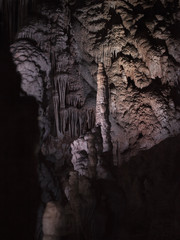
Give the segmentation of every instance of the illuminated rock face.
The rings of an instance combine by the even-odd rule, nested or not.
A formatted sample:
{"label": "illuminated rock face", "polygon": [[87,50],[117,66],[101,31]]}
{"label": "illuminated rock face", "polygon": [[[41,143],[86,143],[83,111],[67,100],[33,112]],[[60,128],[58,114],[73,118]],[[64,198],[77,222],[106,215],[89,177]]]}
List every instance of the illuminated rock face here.
{"label": "illuminated rock face", "polygon": [[[157,208],[153,205],[158,191],[155,187],[157,178],[159,190],[164,186],[159,177],[154,173],[160,168],[147,160],[142,167],[134,167],[132,161],[125,163],[132,155],[136,155],[139,151],[151,148],[170,136],[174,136],[180,133],[180,103],[179,99],[180,47],[178,30],[180,16],[180,3],[176,1],[138,1],[134,0],[112,1],[87,1],[83,3],[78,1],[62,2],[58,5],[42,5],[39,11],[40,15],[38,19],[34,19],[19,31],[15,43],[10,47],[18,70],[22,77],[22,89],[26,94],[34,96],[39,103],[39,123],[41,131],[41,152],[47,165],[40,170],[40,179],[44,195],[44,202],[46,207],[43,217],[43,229],[44,239],[56,239],[62,236],[67,236],[71,239],[79,240],[82,236],[88,239],[113,239],[133,238],[128,231],[123,236],[123,230],[119,233],[119,226],[124,226],[124,210],[127,206],[127,219],[134,218],[134,223],[129,220],[128,224],[132,226],[140,220],[145,230],[150,222],[152,230],[156,225],[155,218],[161,221],[161,216],[155,217]],[[119,176],[119,187],[111,171],[112,163],[122,166]],[[162,194],[164,197],[174,183],[173,177],[168,173],[172,182]],[[145,234],[143,239],[153,239],[153,231]],[[59,202],[58,188],[62,190],[63,204]],[[111,230],[116,229],[114,234],[109,235],[105,226],[111,226]],[[169,240],[173,239],[172,234],[173,230],[169,230]],[[109,216],[117,220],[110,224]],[[180,223],[177,215],[176,229]],[[159,215],[164,214],[165,209],[161,209]],[[69,218],[71,231],[67,229]],[[167,198],[166,207],[170,198]],[[150,215],[145,215],[148,210]],[[157,152],[152,156],[158,156]],[[151,208],[154,211],[151,216]]]}
{"label": "illuminated rock face", "polygon": [[[17,36],[18,41],[13,44],[11,48],[15,62],[17,66],[17,70],[21,73],[22,78],[22,82],[21,86],[23,91],[29,95],[34,96],[39,103],[39,124],[41,131],[43,145],[42,146],[42,153],[46,156],[54,154],[56,160],[59,161],[59,157],[63,155],[62,165],[69,151],[68,149],[65,154],[62,148],[62,144],[69,146],[71,141],[93,127],[95,123],[95,98],[91,98],[91,94],[95,96],[95,88],[85,81],[80,71],[79,61],[76,57],[79,53],[71,32],[70,21],[70,11],[65,2],[59,7],[49,7],[44,5],[41,10],[42,17],[38,21],[34,20],[20,31]],[[56,145],[61,146],[59,149]]]}
{"label": "illuminated rock face", "polygon": [[[180,46],[177,35],[174,29],[178,22],[178,4],[174,13],[166,14],[170,5],[168,2],[154,4],[150,2],[143,1],[139,2],[133,1],[105,1],[101,3],[85,5],[83,8],[76,10],[74,14],[81,24],[81,27],[74,23],[74,31],[75,39],[86,54],[91,56],[97,64],[102,61],[108,79],[110,92],[110,108],[111,132],[113,147],[114,162],[120,162],[130,154],[134,154],[141,149],[147,149],[158,143],[169,136],[176,135],[179,131],[179,107],[172,94],[172,90],[179,87],[179,58]],[[95,71],[93,67],[92,76]],[[79,29],[78,33],[75,29]]]}
{"label": "illuminated rock face", "polygon": [[111,138],[110,134],[110,130],[109,111],[109,98],[108,81],[104,68],[103,63],[99,63],[98,67],[97,80],[97,88],[96,107],[96,125],[101,127],[101,132],[103,140],[103,152],[108,152],[112,150]]}
{"label": "illuminated rock face", "polygon": [[180,132],[178,91],[179,87],[179,41],[176,32],[179,16],[178,3],[172,3],[172,11],[168,11],[170,4],[166,2],[153,3],[144,1],[139,2],[133,1],[105,1],[101,3],[88,3],[80,5],[76,4],[76,9],[71,9],[66,3],[53,7],[45,5],[40,9],[42,17],[33,21],[19,32],[17,36],[18,41],[13,44],[11,49],[18,69],[22,76],[22,89],[29,95],[34,95],[43,105],[40,115],[41,127],[44,133],[44,139],[51,135],[57,136],[61,139],[66,136],[73,140],[93,127],[95,123],[95,106],[97,85],[99,76],[98,69],[98,64],[103,63],[109,87],[109,106],[114,162],[117,164],[135,154],[140,150],[149,148],[170,136],[175,135]]}

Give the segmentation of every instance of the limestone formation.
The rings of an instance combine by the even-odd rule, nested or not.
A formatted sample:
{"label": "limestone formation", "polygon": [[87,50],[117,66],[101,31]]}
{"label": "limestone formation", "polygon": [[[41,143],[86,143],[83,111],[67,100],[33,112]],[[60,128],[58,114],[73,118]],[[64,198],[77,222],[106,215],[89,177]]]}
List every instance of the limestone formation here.
{"label": "limestone formation", "polygon": [[102,63],[99,63],[98,67],[97,80],[97,89],[96,108],[96,125],[101,127],[101,132],[103,140],[103,151],[105,152],[109,152],[112,150],[111,141],[110,130],[109,111],[109,97],[108,84],[108,80],[106,75],[104,71],[104,67]]}
{"label": "limestone formation", "polygon": [[[144,169],[142,174],[137,171],[138,177],[134,176],[133,170],[128,176],[122,176],[120,187],[116,185],[112,170],[121,166],[124,171],[131,171],[122,166],[131,166],[127,161],[141,150],[146,150],[158,144],[165,139],[180,134],[180,80],[179,75],[180,53],[180,46],[178,29],[180,16],[180,1],[144,1],[130,0],[116,1],[103,1],[61,1],[57,4],[42,3],[39,7],[39,15],[31,20],[18,32],[15,42],[10,46],[17,69],[22,77],[21,87],[24,94],[34,96],[39,104],[39,123],[41,131],[41,151],[43,160],[47,165],[52,167],[52,178],[58,179],[59,185],[62,191],[63,204],[53,196],[49,201],[44,216],[44,239],[51,237],[47,226],[51,219],[47,219],[48,208],[53,209],[52,216],[57,214],[54,218],[51,231],[54,239],[62,236],[60,230],[67,224],[63,217],[69,210],[72,217],[71,234],[63,233],[70,238],[79,240],[82,236],[86,239],[112,239],[112,235],[108,235],[105,226],[110,224],[114,232],[113,239],[119,239],[123,224],[124,194],[127,200],[126,205],[128,209],[126,214],[136,222],[143,217],[147,207],[145,195],[150,202],[155,200],[149,198],[148,191],[152,193],[151,174]],[[153,215],[149,216],[152,230],[157,223],[152,221]],[[49,183],[43,181],[45,190],[50,192]],[[149,235],[143,235],[143,239],[156,239]],[[111,225],[108,221],[111,217],[116,219]],[[98,229],[96,227],[100,221],[103,227]],[[129,232],[126,239],[133,239]],[[107,159],[112,163],[109,167]],[[145,229],[149,228],[142,223]],[[139,217],[137,211],[142,213]],[[114,195],[112,189],[116,190]]]}
{"label": "limestone formation", "polygon": [[[173,10],[169,15],[158,11],[156,6],[151,2],[147,3],[141,0],[141,9],[137,7],[137,1],[106,1],[102,3],[84,4],[77,6],[74,10],[70,9],[66,3],[54,8],[45,4],[41,8],[42,17],[32,21],[21,29],[16,37],[18,41],[14,43],[11,49],[18,69],[22,76],[22,88],[29,95],[34,95],[38,101],[46,102],[42,110],[42,129],[46,129],[46,136],[54,134],[60,138],[66,135],[74,139],[93,127],[97,85],[97,65],[102,61],[110,89],[109,94],[109,107],[111,126],[111,140],[113,144],[113,150],[114,162],[119,163],[124,159],[128,159],[129,155],[133,155],[141,149],[146,149],[151,147],[169,136],[173,136],[179,132],[179,104],[177,100],[179,92],[179,43],[175,28],[178,23],[178,3],[173,3]],[[162,2],[161,8],[168,11],[168,3]],[[151,18],[147,12],[146,8],[151,14]],[[73,22],[69,17],[73,15]]]}

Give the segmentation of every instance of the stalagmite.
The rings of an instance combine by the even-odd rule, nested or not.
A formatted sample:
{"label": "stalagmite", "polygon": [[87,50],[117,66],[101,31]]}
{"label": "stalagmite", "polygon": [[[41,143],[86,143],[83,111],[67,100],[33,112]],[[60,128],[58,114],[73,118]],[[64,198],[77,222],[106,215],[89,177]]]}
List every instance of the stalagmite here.
{"label": "stalagmite", "polygon": [[109,104],[108,87],[108,83],[107,76],[106,76],[103,63],[99,63],[98,67],[97,82],[97,90],[96,109],[96,125],[101,127],[101,131],[103,140],[103,152],[111,151],[112,150],[112,146],[110,132],[109,110]]}

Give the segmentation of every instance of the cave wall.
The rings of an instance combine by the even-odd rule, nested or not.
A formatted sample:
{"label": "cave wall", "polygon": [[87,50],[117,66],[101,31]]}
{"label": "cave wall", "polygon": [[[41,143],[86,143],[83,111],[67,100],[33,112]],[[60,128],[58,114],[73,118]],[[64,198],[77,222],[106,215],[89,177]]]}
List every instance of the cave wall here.
{"label": "cave wall", "polygon": [[109,85],[111,133],[114,153],[114,163],[119,164],[125,159],[143,149],[148,149],[169,136],[174,136],[180,132],[179,123],[179,36],[176,30],[179,25],[179,1],[168,2],[164,1],[104,1],[99,3],[88,1],[84,3],[77,2],[73,7],[65,2],[58,5],[45,5],[40,8],[40,16],[32,21],[18,32],[16,42],[10,47],[18,70],[22,76],[22,88],[27,94],[32,95],[40,102],[41,107],[40,120],[44,133],[44,138],[52,135],[60,139],[66,136],[72,138],[80,135],[93,127],[97,85],[97,63],[103,62]]}
{"label": "cave wall", "polygon": [[[179,180],[177,172],[179,168],[178,157],[178,137],[173,140],[162,142],[166,138],[177,136],[180,132],[179,82],[180,46],[178,28],[179,27],[180,5],[179,1],[143,1],[125,0],[123,1],[64,1],[42,2],[37,9],[37,15],[18,31],[16,38],[10,49],[18,71],[21,76],[21,96],[34,96],[39,106],[38,119],[40,132],[39,175],[39,180],[42,192],[38,223],[38,239],[72,239],[76,240],[85,239],[165,239],[179,239],[179,198],[178,187]],[[149,151],[138,154],[142,149]]]}

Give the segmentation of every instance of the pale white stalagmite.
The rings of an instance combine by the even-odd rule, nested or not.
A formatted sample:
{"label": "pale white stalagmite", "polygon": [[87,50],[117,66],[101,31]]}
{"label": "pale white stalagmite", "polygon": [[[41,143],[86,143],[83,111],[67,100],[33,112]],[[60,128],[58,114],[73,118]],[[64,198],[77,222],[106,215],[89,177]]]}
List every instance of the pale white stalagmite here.
{"label": "pale white stalagmite", "polygon": [[112,150],[112,146],[110,132],[109,110],[109,105],[108,86],[108,80],[105,72],[103,63],[99,63],[98,65],[97,82],[97,90],[96,109],[96,125],[101,127],[101,131],[103,140],[103,152],[111,151]]}

